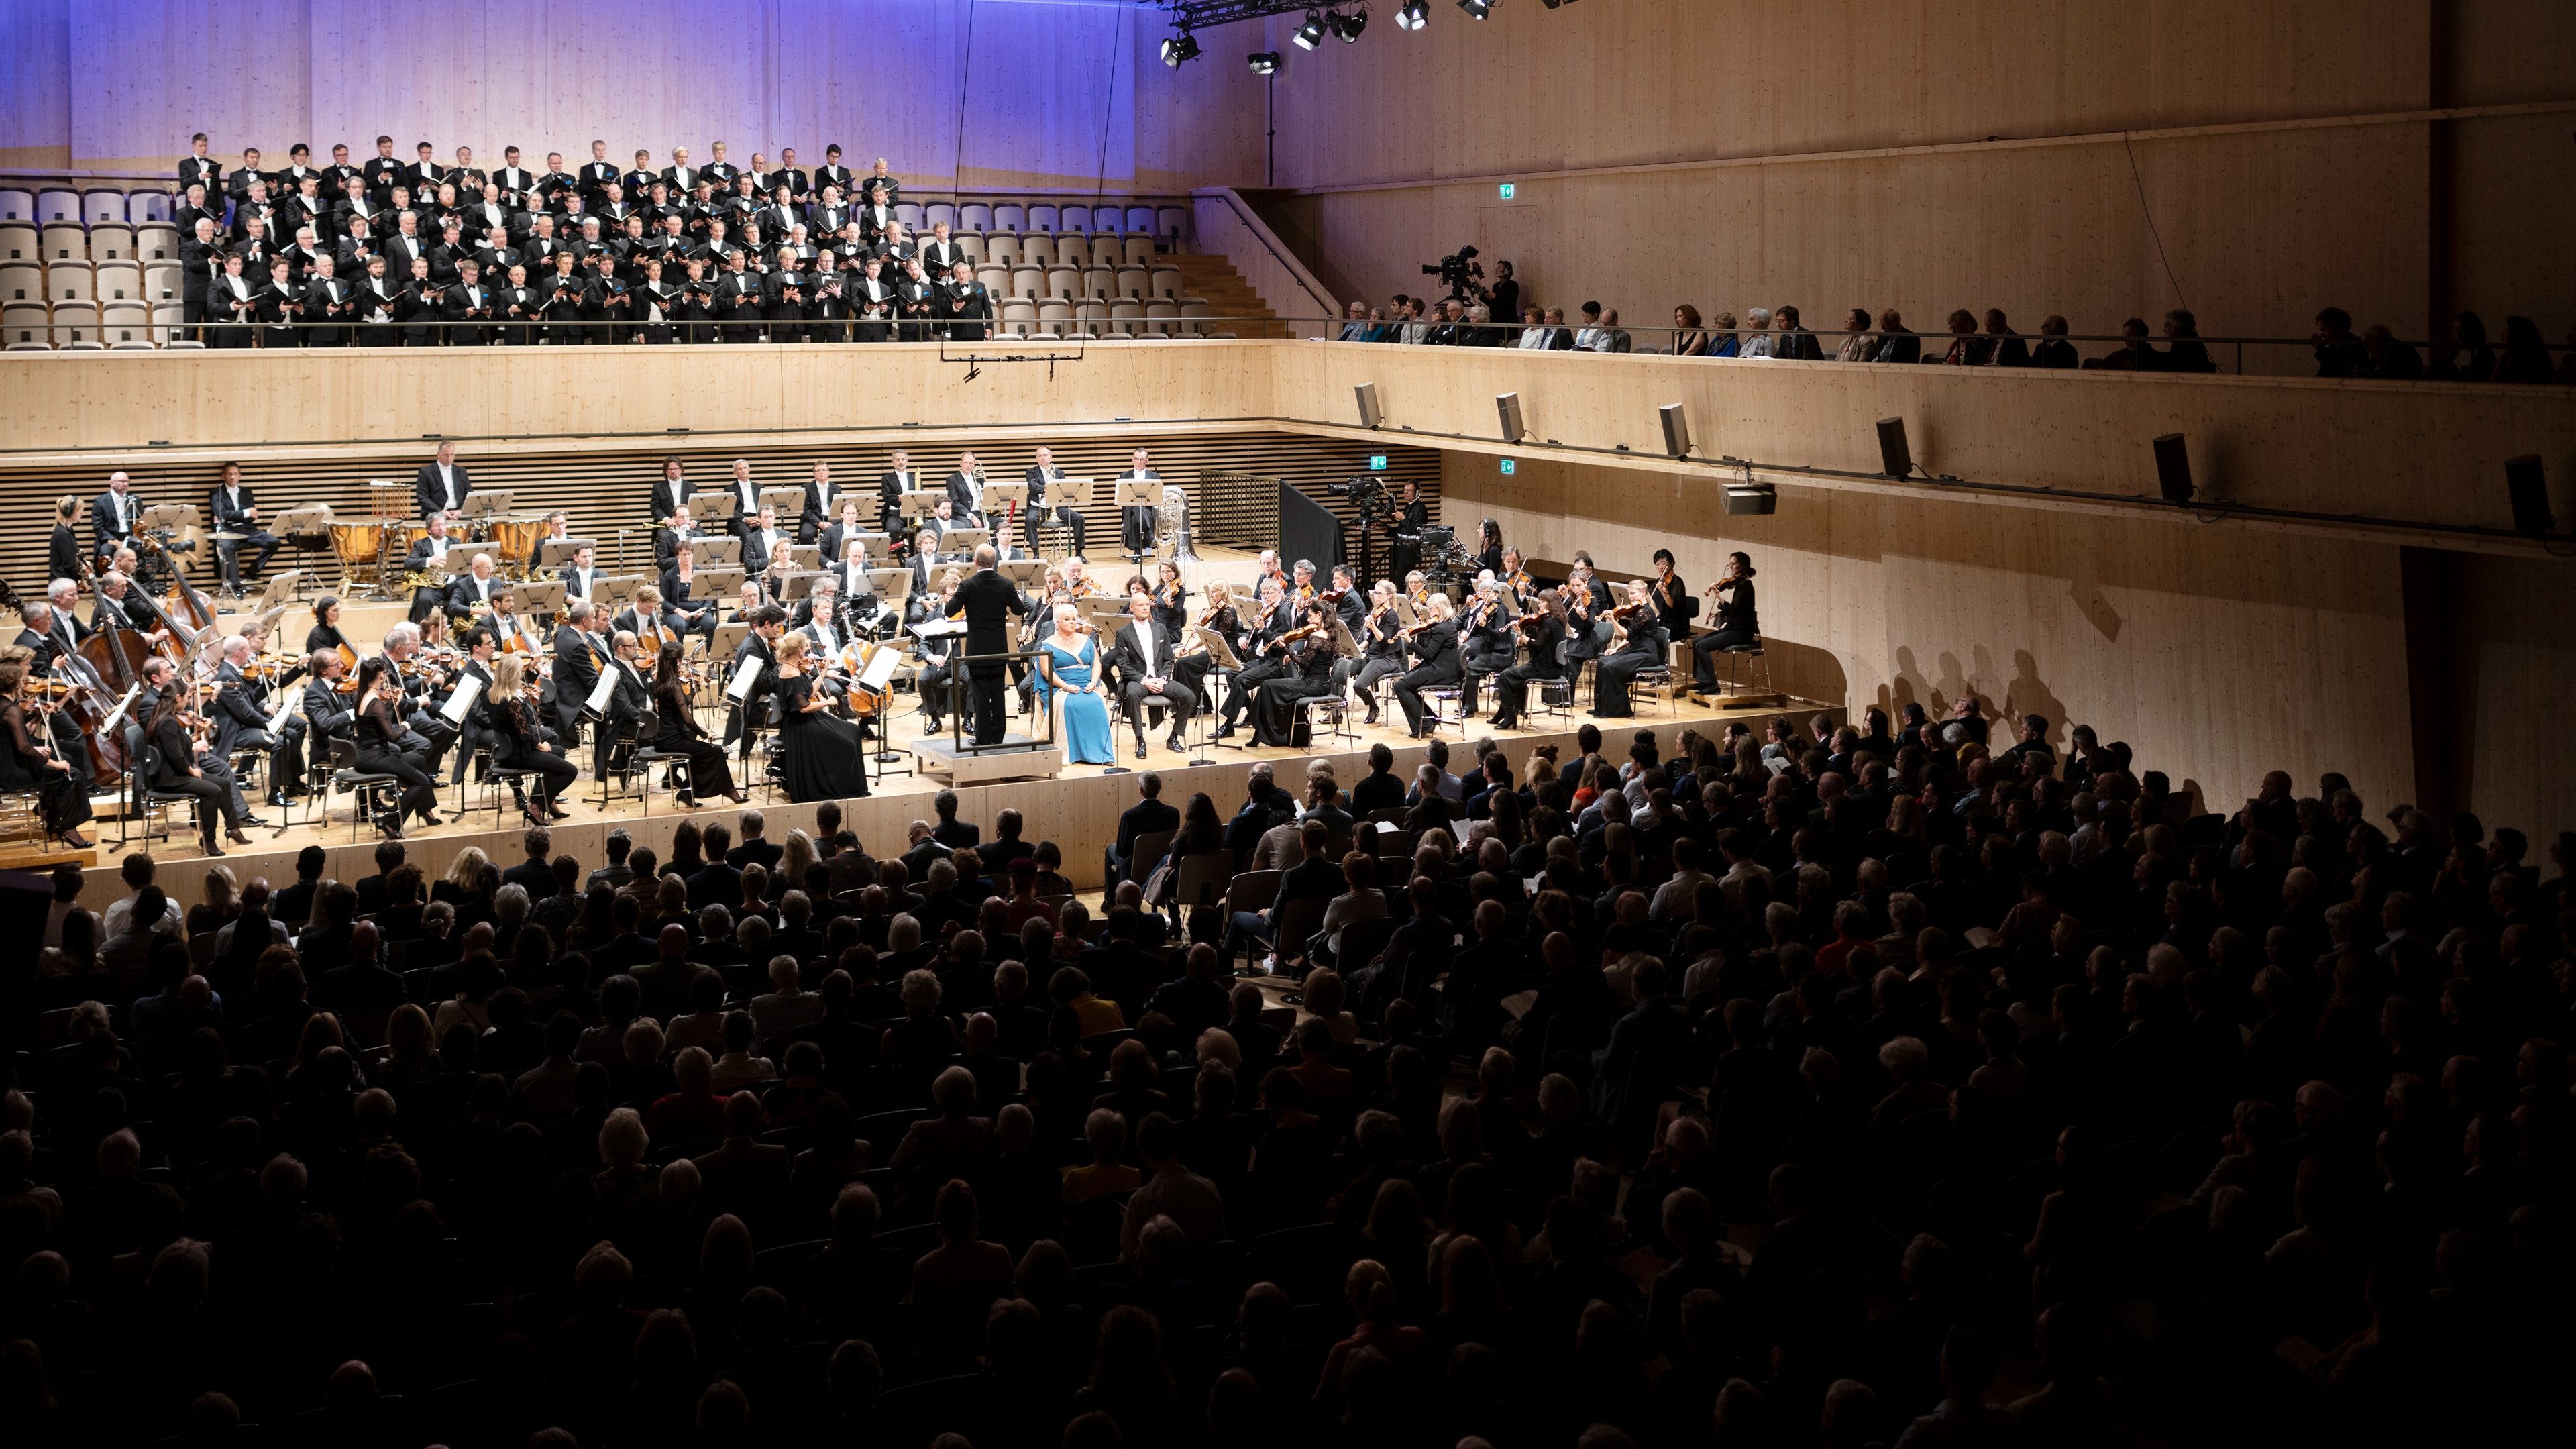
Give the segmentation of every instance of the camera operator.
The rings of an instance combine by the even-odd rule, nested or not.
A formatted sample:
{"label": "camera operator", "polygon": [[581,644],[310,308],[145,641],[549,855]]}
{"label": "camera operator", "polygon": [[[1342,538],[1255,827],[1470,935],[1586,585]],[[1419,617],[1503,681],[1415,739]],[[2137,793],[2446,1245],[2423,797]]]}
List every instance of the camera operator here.
{"label": "camera operator", "polygon": [[1462,245],[1457,252],[1421,268],[1423,275],[1437,277],[1448,290],[1449,299],[1462,303],[1491,300],[1481,281],[1484,274],[1481,263],[1475,260],[1479,254],[1474,245]]}
{"label": "camera operator", "polygon": [[1516,279],[1512,262],[1500,259],[1496,264],[1496,278],[1485,296],[1493,318],[1507,322],[1521,316],[1521,288]]}

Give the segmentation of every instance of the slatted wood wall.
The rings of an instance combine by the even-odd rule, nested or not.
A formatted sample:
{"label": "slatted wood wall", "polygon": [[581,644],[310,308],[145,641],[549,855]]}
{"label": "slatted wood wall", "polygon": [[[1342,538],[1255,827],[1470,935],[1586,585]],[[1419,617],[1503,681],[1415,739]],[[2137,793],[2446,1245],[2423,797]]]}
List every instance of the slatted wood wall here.
{"label": "slatted wood wall", "polygon": [[[613,551],[616,530],[626,529],[627,566],[649,558],[648,507],[664,456],[679,456],[696,487],[721,487],[729,478],[732,459],[744,456],[762,486],[802,485],[817,460],[830,463],[837,487],[867,484],[888,467],[895,443],[879,434],[857,443],[816,442],[752,451],[665,446],[657,437],[575,453],[532,450],[514,455],[504,444],[478,444],[460,453],[478,488],[510,488],[515,512],[567,511],[575,533],[601,540],[604,567],[620,568]],[[1389,484],[1415,480],[1436,509],[1441,455],[1435,450],[1247,432],[1153,439],[1149,444],[1157,470],[1189,491],[1203,541],[1261,547],[1273,540],[1248,534],[1239,519],[1277,516],[1274,479],[1290,482],[1348,521],[1355,517],[1346,499],[1325,493],[1325,485],[1365,471],[1372,454],[1385,454]],[[82,541],[90,541],[85,509],[113,468],[122,467],[145,503],[193,501],[203,513],[220,469],[202,464],[158,465],[143,454],[82,468],[0,469],[0,577],[30,598],[41,592],[53,503],[66,492],[83,499]],[[395,467],[302,450],[268,453],[247,444],[237,456],[266,519],[291,506],[326,502],[343,518],[367,515],[369,478],[407,482],[431,450],[425,443],[420,458]],[[1116,514],[1106,501],[1106,479],[1125,468],[1134,441],[1107,437],[1031,438],[1018,441],[987,440],[974,451],[990,480],[1011,482],[1030,464],[1032,450],[1044,441],[1066,473],[1103,480],[1088,518],[1094,554],[1112,551],[1117,539]],[[937,480],[955,467],[957,447],[943,444],[910,450],[912,466]],[[1259,479],[1202,490],[1201,474],[1254,475]],[[215,577],[210,556],[191,567],[201,584]]]}

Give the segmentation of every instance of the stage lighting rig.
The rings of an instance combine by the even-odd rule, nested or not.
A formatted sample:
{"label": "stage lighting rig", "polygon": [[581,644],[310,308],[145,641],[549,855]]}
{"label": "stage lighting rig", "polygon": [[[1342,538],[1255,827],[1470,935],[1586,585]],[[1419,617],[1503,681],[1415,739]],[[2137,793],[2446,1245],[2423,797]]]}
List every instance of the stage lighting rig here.
{"label": "stage lighting rig", "polygon": [[1160,56],[1166,66],[1176,69],[1186,61],[1196,58],[1201,52],[1200,44],[1189,30],[1183,29],[1161,41]]}
{"label": "stage lighting rig", "polygon": [[1409,31],[1419,31],[1427,27],[1428,15],[1427,0],[1406,0],[1397,13],[1395,21],[1399,28]]}
{"label": "stage lighting rig", "polygon": [[1321,13],[1309,10],[1304,21],[1292,35],[1292,41],[1298,48],[1311,52],[1318,48],[1325,34],[1325,26]]}

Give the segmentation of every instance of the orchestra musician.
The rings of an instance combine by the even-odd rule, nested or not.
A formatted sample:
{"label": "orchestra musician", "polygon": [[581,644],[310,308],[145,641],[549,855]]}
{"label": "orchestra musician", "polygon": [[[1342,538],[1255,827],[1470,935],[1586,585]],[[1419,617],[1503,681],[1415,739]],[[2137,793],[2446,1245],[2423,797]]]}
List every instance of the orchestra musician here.
{"label": "orchestra musician", "polygon": [[[954,664],[959,640],[953,636],[920,638],[920,668],[915,682],[925,737],[941,731],[944,709],[956,707],[959,682]],[[945,617],[964,578],[960,569],[948,568],[941,574],[936,591],[917,588],[907,609],[916,623]]]}
{"label": "orchestra musician", "polygon": [[585,544],[575,550],[572,560],[557,572],[564,586],[567,598],[590,599],[601,575],[595,566],[595,547]]}
{"label": "orchestra musician", "polygon": [[1627,587],[1627,602],[1612,611],[1613,635],[1610,651],[1599,658],[1595,672],[1596,689],[1593,713],[1600,718],[1626,718],[1632,715],[1629,698],[1630,683],[1640,670],[1662,663],[1668,656],[1669,640],[1653,607],[1650,588],[1645,580],[1632,580]]}
{"label": "orchestra musician", "polygon": [[758,667],[753,686],[742,700],[730,704],[725,744],[739,744],[739,758],[749,761],[754,733],[753,724],[766,717],[766,702],[775,689],[777,659],[774,648],[785,629],[785,613],[774,605],[763,603],[750,610],[746,621],[751,625],[724,676],[728,684],[746,661],[757,661]]}
{"label": "orchestra musician", "polygon": [[620,629],[609,635],[603,675],[613,681],[610,695],[596,727],[592,776],[595,781],[605,778],[612,747],[618,738],[632,734],[650,703],[650,688],[639,666],[639,641],[635,633]]}
{"label": "orchestra musician", "polygon": [[508,586],[496,577],[494,562],[488,551],[478,551],[472,556],[468,571],[450,582],[444,607],[452,624],[467,621],[488,608],[495,594]]}
{"label": "orchestra musician", "polygon": [[653,701],[657,732],[649,743],[660,753],[686,755],[688,763],[688,783],[676,796],[680,808],[694,809],[702,799],[720,797],[736,804],[746,803],[748,797],[734,782],[724,749],[709,739],[696,722],[689,686],[682,669],[683,649],[677,641],[664,643],[654,663]]}
{"label": "orchestra musician", "polygon": [[1511,624],[1529,650],[1527,660],[1504,669],[1495,676],[1497,704],[1492,723],[1496,729],[1516,729],[1527,706],[1528,689],[1532,681],[1564,679],[1567,667],[1559,658],[1559,650],[1568,637],[1563,596],[1555,589],[1543,590],[1530,599],[1534,607]]}
{"label": "orchestra musician", "polygon": [[1366,723],[1374,725],[1380,721],[1375,687],[1381,679],[1404,673],[1407,668],[1405,631],[1396,607],[1398,592],[1393,581],[1382,579],[1373,584],[1362,623],[1351,630],[1362,649],[1356,657],[1340,661],[1336,668],[1337,681],[1354,688],[1366,712]]}
{"label": "orchestra musician", "polygon": [[420,757],[404,750],[402,742],[407,731],[400,713],[399,689],[392,661],[380,655],[363,661],[359,674],[358,701],[354,723],[358,768],[369,773],[393,774],[404,786],[396,812],[375,822],[387,838],[400,840],[404,816],[415,816],[425,825],[435,826],[442,823],[434,811],[437,800],[435,785]]}
{"label": "orchestra musician", "polygon": [[1390,570],[1395,574],[1409,576],[1419,565],[1421,536],[1429,524],[1428,509],[1421,497],[1418,482],[1407,478],[1400,486],[1398,515],[1393,522],[1393,541],[1390,556]]}
{"label": "orchestra musician", "polygon": [[1445,593],[1429,595],[1429,614],[1416,624],[1412,640],[1416,666],[1399,678],[1394,691],[1406,718],[1408,738],[1421,738],[1426,732],[1427,709],[1420,695],[1425,688],[1458,683],[1462,674],[1455,607]]}
{"label": "orchestra musician", "polygon": [[244,534],[239,540],[217,542],[217,553],[224,584],[235,598],[242,597],[245,572],[238,557],[244,543],[258,550],[247,571],[251,576],[261,572],[280,546],[280,540],[262,528],[252,490],[242,485],[242,470],[237,462],[228,462],[223,466],[220,483],[211,491],[209,513],[215,532]]}
{"label": "orchestra musician", "polygon": [[[76,850],[89,850],[91,843],[78,828],[92,818],[87,770],[75,774],[72,760],[54,743],[43,693],[30,685],[42,676],[31,672],[27,662],[13,659],[0,663],[0,790],[37,792],[46,836]],[[206,825],[208,853],[213,853],[210,819]]]}
{"label": "orchestra musician", "polygon": [[1283,673],[1281,659],[1271,655],[1280,637],[1288,632],[1288,621],[1292,616],[1285,612],[1285,589],[1277,575],[1263,579],[1258,600],[1249,622],[1239,624],[1239,632],[1231,642],[1244,665],[1235,676],[1213,737],[1219,741],[1230,737],[1262,686]]}
{"label": "orchestra musician", "polygon": [[1500,577],[1505,573],[1504,555],[1499,525],[1496,520],[1489,517],[1481,520],[1478,526],[1478,542],[1472,560],[1480,571]]}
{"label": "orchestra musician", "polygon": [[1050,502],[1050,491],[1067,476],[1054,463],[1051,448],[1041,446],[1035,450],[1033,464],[1026,470],[1025,480],[1029,488],[1028,515],[1033,521],[1030,537],[1036,539],[1034,523],[1043,522],[1069,527],[1072,535],[1072,552],[1079,554],[1086,551],[1086,523],[1081,513],[1063,503],[1060,497]]}
{"label": "orchestra musician", "polygon": [[1691,640],[1695,686],[1702,692],[1713,694],[1717,687],[1713,656],[1728,649],[1748,648],[1760,642],[1754,579],[1756,572],[1747,553],[1731,552],[1723,575],[1704,592],[1716,600],[1716,628]]}
{"label": "orchestra musician", "polygon": [[[901,523],[900,494],[921,490],[920,474],[910,466],[907,450],[895,449],[891,456],[889,469],[881,475],[879,482],[880,504],[880,529],[891,534],[899,532]],[[917,584],[915,592],[924,592]]]}
{"label": "orchestra musician", "polygon": [[[540,827],[569,815],[557,803],[562,793],[574,786],[579,770],[563,754],[553,733],[541,723],[539,709],[528,700],[528,656],[508,653],[494,660],[488,704],[481,707],[486,721],[483,738],[490,745],[495,763],[505,769],[538,775],[534,796],[517,801],[525,819]],[[515,778],[511,781],[514,792],[520,788]]]}
{"label": "orchestra musician", "polygon": [[1473,718],[1478,712],[1478,683],[1482,676],[1498,674],[1514,666],[1520,641],[1510,628],[1511,618],[1500,584],[1490,575],[1482,575],[1461,617],[1458,628],[1462,671],[1461,710],[1466,717]]}
{"label": "orchestra musician", "polygon": [[943,517],[952,518],[958,527],[987,529],[983,500],[986,479],[972,451],[961,453],[957,469],[944,482],[945,495],[951,509]]}
{"label": "orchestra musician", "polygon": [[1312,598],[1303,605],[1302,622],[1282,636],[1284,642],[1276,674],[1260,685],[1252,712],[1255,743],[1266,746],[1297,747],[1296,728],[1299,721],[1298,700],[1332,694],[1332,673],[1337,653],[1332,632],[1336,616],[1332,605]]}
{"label": "orchestra musician", "polygon": [[[1121,552],[1138,556],[1151,553],[1155,546],[1156,507],[1147,505],[1123,507],[1121,511]],[[1137,448],[1131,454],[1129,469],[1112,479],[1113,484],[1138,480],[1159,482],[1161,474],[1152,467],[1147,449]]]}
{"label": "orchestra musician", "polygon": [[1206,679],[1214,664],[1214,659],[1197,631],[1202,628],[1211,630],[1230,644],[1241,628],[1233,602],[1232,586],[1222,581],[1209,582],[1202,610],[1189,620],[1177,639],[1174,677],[1191,692],[1202,708],[1212,707],[1213,699]]}
{"label": "orchestra musician", "polygon": [[47,578],[52,579],[78,579],[88,570],[88,563],[81,549],[76,526],[81,506],[77,495],[66,494],[58,500],[47,551]]}
{"label": "orchestra musician", "polygon": [[859,499],[854,495],[844,493],[839,496],[832,519],[815,537],[819,558],[837,563],[848,555],[850,545],[862,541],[861,536],[870,530],[862,521]]}
{"label": "orchestra musician", "polygon": [[552,638],[554,674],[556,726],[567,740],[577,732],[581,712],[607,661],[607,651],[600,646],[592,631],[593,606],[587,600],[570,600]]}
{"label": "orchestra musician", "polygon": [[649,507],[649,519],[658,524],[670,519],[687,505],[694,491],[686,478],[683,461],[675,455],[665,458],[660,479],[655,482]]}
{"label": "orchestra musician", "polygon": [[189,795],[195,799],[202,854],[217,858],[224,854],[215,841],[215,825],[218,814],[223,818],[226,838],[239,846],[253,843],[243,829],[244,814],[229,778],[218,778],[217,771],[197,762],[198,744],[194,729],[203,722],[193,709],[192,688],[170,688],[157,693],[144,713],[143,737],[150,751],[144,761],[133,762],[145,775],[145,784],[156,791]]}
{"label": "orchestra musician", "polygon": [[1697,613],[1697,602],[1678,573],[1674,556],[1668,548],[1657,548],[1652,559],[1656,575],[1650,582],[1650,598],[1662,626],[1670,639],[1687,638],[1689,621]]}
{"label": "orchestra musician", "polygon": [[787,551],[790,540],[777,529],[774,511],[767,508],[755,508],[750,516],[754,525],[741,533],[743,566],[748,573],[763,574],[786,567],[790,561]]}

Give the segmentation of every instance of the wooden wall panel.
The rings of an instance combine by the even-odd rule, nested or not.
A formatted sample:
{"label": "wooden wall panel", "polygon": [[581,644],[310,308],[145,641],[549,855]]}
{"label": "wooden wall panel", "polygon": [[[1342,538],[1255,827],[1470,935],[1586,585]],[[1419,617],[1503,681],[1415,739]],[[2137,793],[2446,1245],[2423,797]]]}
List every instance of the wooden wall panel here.
{"label": "wooden wall panel", "polygon": [[70,165],[72,150],[70,35],[71,0],[16,0],[0,11],[5,20],[5,35],[0,35],[0,167],[61,167]]}
{"label": "wooden wall panel", "polygon": [[2412,795],[2396,548],[1934,501],[1788,491],[1771,517],[1726,517],[1675,485],[1623,470],[1536,462],[1505,480],[1484,460],[1452,456],[1445,472],[1445,518],[1496,517],[1508,539],[1550,560],[1587,548],[1613,578],[1646,571],[1653,549],[1670,546],[1694,588],[1715,577],[1734,548],[1753,554],[1776,683],[1793,692],[1858,708],[1920,702],[1937,709],[1971,691],[1992,711],[2045,713],[2063,730],[2083,721],[2133,745],[2143,768],[2161,769],[2223,810],[2253,789],[2266,769],[2284,768],[2310,787],[2321,770],[2344,770],[2376,811]]}
{"label": "wooden wall panel", "polygon": [[[307,0],[248,0],[214,5],[138,2],[76,5],[71,9],[70,65],[73,165],[103,169],[140,165],[174,170],[192,132],[203,130],[228,161],[246,143],[275,153],[268,166],[284,165],[286,147],[302,136],[312,100]],[[422,25],[423,42],[433,42],[433,27]]]}

